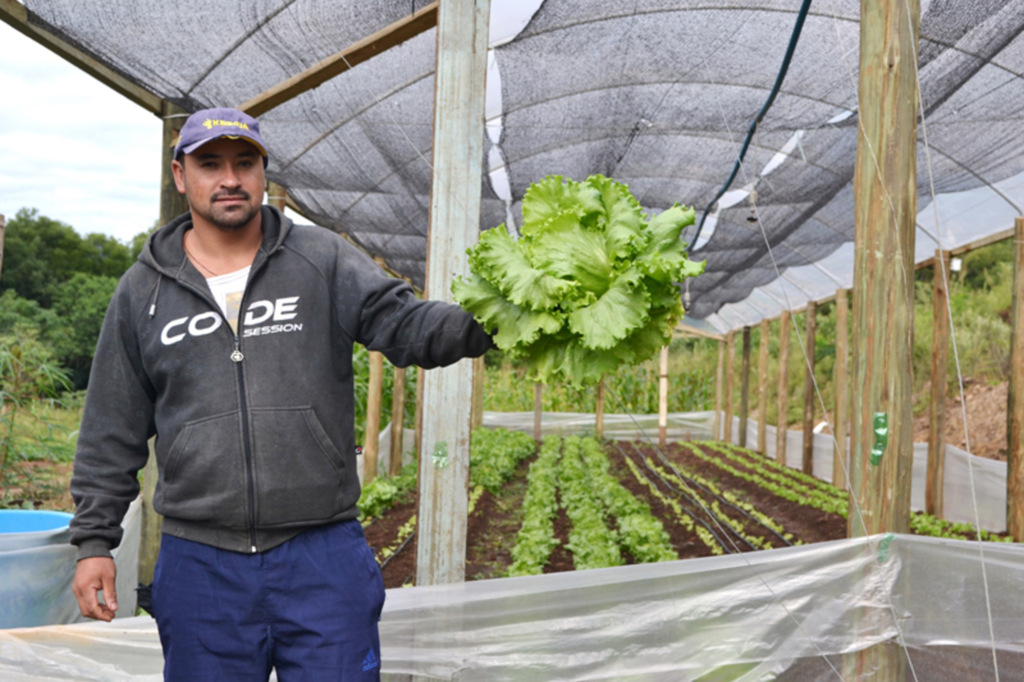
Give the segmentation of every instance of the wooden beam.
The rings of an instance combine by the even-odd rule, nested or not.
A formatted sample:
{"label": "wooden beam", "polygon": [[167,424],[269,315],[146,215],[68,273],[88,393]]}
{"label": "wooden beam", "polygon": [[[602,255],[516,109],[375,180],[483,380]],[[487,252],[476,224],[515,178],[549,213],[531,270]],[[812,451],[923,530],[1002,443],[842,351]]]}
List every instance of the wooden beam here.
{"label": "wooden beam", "polygon": [[437,26],[439,2],[435,1],[414,13],[399,20],[308,68],[302,72],[278,84],[240,105],[240,109],[256,117],[320,85],[334,77],[379,54]]}
{"label": "wooden beam", "polygon": [[814,399],[815,395],[814,382],[816,320],[817,302],[809,302],[806,311],[806,332],[805,343],[806,353],[803,416],[803,433],[802,470],[805,474],[813,475],[813,455]]}
{"label": "wooden beam", "polygon": [[1009,534],[1018,542],[1024,541],[1024,218],[1018,217],[1015,224],[1014,273],[1011,324],[1011,364],[1008,409],[1008,466],[1007,489],[1007,526]]}
{"label": "wooden beam", "polygon": [[384,359],[383,354],[377,351],[369,351],[369,376],[363,451],[364,458],[363,481],[364,485],[376,478],[378,472],[379,444],[382,404],[384,365]]}
{"label": "wooden beam", "polygon": [[712,440],[718,440],[722,439],[722,429],[723,389],[726,341],[722,340],[718,340],[718,357],[716,373],[715,394],[715,409]]}
{"label": "wooden beam", "polygon": [[268,181],[267,186],[267,203],[283,212],[287,206],[288,200],[287,191],[285,187],[276,183]]}
{"label": "wooden beam", "polygon": [[406,368],[394,367],[392,390],[391,433],[391,439],[389,461],[389,475],[393,477],[399,475],[402,469],[404,430],[406,379]]}
{"label": "wooden beam", "polygon": [[604,426],[604,394],[605,390],[604,383],[604,377],[602,376],[601,381],[597,384],[596,391],[595,427],[596,437],[603,440]]}
{"label": "wooden beam", "polygon": [[950,252],[936,251],[933,279],[933,332],[930,381],[929,432],[925,496],[925,512],[942,518],[944,505],[943,493],[944,483],[946,408],[946,375],[949,341],[948,292]]}
{"label": "wooden beam", "polygon": [[768,381],[769,342],[770,326],[768,319],[761,320],[760,329],[759,364],[758,373],[758,426],[757,449],[762,455],[766,455],[767,427]]}
{"label": "wooden beam", "polygon": [[[490,0],[446,0],[438,10],[437,61],[435,88],[433,155],[426,288],[431,299],[453,303],[450,284],[454,275],[469,276],[467,249],[478,241],[484,150],[485,92]],[[421,457],[417,545],[417,586],[464,581],[466,549],[470,428],[473,361],[464,360],[453,365],[433,370],[425,377],[423,440],[426,447]]]}
{"label": "wooden beam", "polygon": [[673,331],[673,338],[704,338],[719,341],[723,341],[726,335],[722,334],[717,334],[685,325],[677,325]]}
{"label": "wooden beam", "polygon": [[738,439],[740,447],[747,447],[747,433],[749,409],[749,390],[751,361],[750,357],[751,347],[751,331],[749,326],[744,326],[743,331],[743,341],[741,375],[741,395],[739,421],[739,430]]}
{"label": "wooden beam", "polygon": [[[160,112],[162,118],[161,151],[161,161],[159,221],[163,226],[190,209],[185,196],[177,191],[171,168],[174,146],[180,129],[186,119],[184,109],[169,103],[163,103]],[[142,490],[142,524],[139,553],[139,581],[143,584],[151,584],[161,543],[162,531],[162,516],[153,509],[153,500],[159,479],[159,472],[151,440],[149,457],[143,471]]]}
{"label": "wooden beam", "polygon": [[851,431],[851,487],[863,515],[850,514],[848,527],[851,535],[909,532],[911,483],[913,459],[912,404],[914,257],[917,204],[916,152],[918,95],[914,59],[920,24],[920,0],[879,0],[862,4],[859,85],[859,135],[854,180],[855,212],[855,245],[852,352],[853,404]]}
{"label": "wooden beam", "polygon": [[788,424],[788,384],[790,333],[789,333],[792,314],[788,311],[783,311],[780,317],[779,344],[779,361],[777,395],[777,429],[776,460],[782,464],[786,464],[786,455]]}
{"label": "wooden beam", "polygon": [[542,423],[543,401],[543,384],[537,381],[534,386],[534,417],[533,436],[535,441],[540,442],[542,438]]}
{"label": "wooden beam", "polygon": [[163,99],[133,81],[125,75],[104,64],[88,54],[38,25],[30,23],[26,7],[16,0],[0,0],[0,20],[114,90],[153,114],[162,115]]}
{"label": "wooden beam", "polygon": [[725,392],[724,429],[723,440],[728,443],[732,443],[733,396],[734,394],[734,380],[735,332],[730,332],[727,337],[726,348],[726,373]]}
{"label": "wooden beam", "polygon": [[660,351],[659,366],[660,371],[659,378],[659,443],[661,448],[665,448],[667,444],[667,423],[668,401],[668,370],[669,350],[668,346],[663,346]]}
{"label": "wooden beam", "polygon": [[834,367],[835,409],[833,421],[834,428],[835,448],[832,485],[840,489],[846,489],[847,485],[844,463],[849,466],[846,443],[847,439],[849,414],[848,387],[848,352],[849,330],[849,309],[848,302],[849,290],[843,289],[837,292],[836,305],[836,358]]}
{"label": "wooden beam", "polygon": [[474,429],[481,427],[483,422],[484,398],[486,371],[484,356],[480,356],[473,360],[472,408],[471,417],[471,428]]}

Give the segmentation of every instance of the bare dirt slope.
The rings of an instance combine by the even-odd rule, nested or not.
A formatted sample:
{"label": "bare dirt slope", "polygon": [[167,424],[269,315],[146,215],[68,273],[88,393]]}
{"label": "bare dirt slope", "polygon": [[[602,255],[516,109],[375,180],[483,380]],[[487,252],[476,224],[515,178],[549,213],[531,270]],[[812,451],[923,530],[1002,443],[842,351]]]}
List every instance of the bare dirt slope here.
{"label": "bare dirt slope", "polygon": [[[979,456],[1006,462],[1007,454],[1007,415],[1008,381],[994,386],[971,382],[965,390],[967,422],[971,453]],[[958,391],[947,397],[945,438],[947,443],[966,450],[963,413],[963,408]],[[928,442],[929,417],[927,412],[914,421],[914,442]]]}

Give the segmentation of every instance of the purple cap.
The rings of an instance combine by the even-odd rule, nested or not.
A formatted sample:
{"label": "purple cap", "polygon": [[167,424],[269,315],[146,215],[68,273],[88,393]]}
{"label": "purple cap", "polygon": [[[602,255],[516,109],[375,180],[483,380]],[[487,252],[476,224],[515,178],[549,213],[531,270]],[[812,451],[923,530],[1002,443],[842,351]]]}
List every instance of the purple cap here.
{"label": "purple cap", "polygon": [[267,152],[259,132],[259,124],[256,119],[239,110],[231,108],[212,108],[194,112],[186,121],[180,132],[180,136],[173,156],[179,160],[183,154],[190,154],[206,143],[218,138],[243,139],[254,145],[266,160]]}

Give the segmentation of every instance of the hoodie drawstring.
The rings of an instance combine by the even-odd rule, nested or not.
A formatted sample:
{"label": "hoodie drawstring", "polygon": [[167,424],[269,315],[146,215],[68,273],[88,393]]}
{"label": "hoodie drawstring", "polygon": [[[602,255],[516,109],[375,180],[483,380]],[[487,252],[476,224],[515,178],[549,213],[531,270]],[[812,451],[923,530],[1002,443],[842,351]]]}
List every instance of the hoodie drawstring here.
{"label": "hoodie drawstring", "polygon": [[159,294],[160,288],[163,278],[163,274],[158,274],[158,279],[152,303],[149,310],[149,316],[150,318],[154,317],[156,310],[156,305]]}

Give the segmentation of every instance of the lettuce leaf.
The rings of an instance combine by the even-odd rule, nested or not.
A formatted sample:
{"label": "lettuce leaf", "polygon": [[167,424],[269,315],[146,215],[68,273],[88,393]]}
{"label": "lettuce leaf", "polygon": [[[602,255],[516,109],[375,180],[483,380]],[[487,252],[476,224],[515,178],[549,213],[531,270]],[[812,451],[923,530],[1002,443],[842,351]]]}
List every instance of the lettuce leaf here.
{"label": "lettuce leaf", "polygon": [[705,263],[689,261],[681,230],[694,222],[694,209],[676,205],[650,219],[626,186],[597,174],[580,183],[552,175],[532,185],[524,197],[521,237],[516,241],[503,224],[482,234],[479,243],[469,250],[471,276],[454,280],[452,288],[456,300],[495,336],[497,347],[527,362],[529,379],[543,382],[562,381],[578,386],[596,383],[603,374],[613,372],[622,364],[636,364],[652,358],[671,338],[672,331],[683,314],[678,283],[703,273]]}

